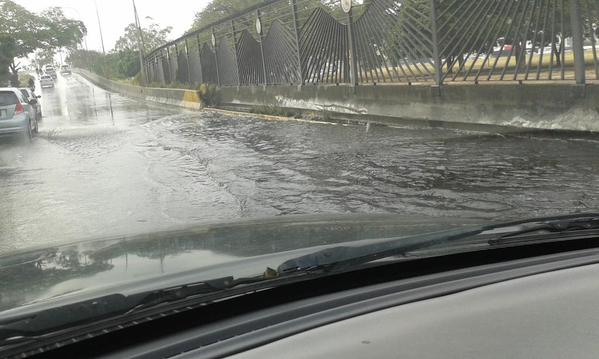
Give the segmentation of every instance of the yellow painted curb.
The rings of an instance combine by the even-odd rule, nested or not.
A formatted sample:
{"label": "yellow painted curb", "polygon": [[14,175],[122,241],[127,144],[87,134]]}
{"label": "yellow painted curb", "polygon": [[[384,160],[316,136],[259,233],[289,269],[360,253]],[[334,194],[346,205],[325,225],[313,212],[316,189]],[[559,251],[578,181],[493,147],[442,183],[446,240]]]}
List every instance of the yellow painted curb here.
{"label": "yellow painted curb", "polygon": [[200,98],[197,92],[198,91],[187,90],[186,89],[184,93],[183,100],[181,101],[185,102],[200,103]]}

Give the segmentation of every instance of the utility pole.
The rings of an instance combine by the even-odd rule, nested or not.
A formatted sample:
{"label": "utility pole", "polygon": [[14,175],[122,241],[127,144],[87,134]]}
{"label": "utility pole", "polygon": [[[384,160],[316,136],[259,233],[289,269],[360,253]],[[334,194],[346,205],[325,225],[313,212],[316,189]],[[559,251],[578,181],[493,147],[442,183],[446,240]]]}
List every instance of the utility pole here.
{"label": "utility pole", "polygon": [[137,28],[138,34],[139,61],[140,62],[141,84],[142,86],[146,84],[146,75],[144,63],[144,50],[145,46],[144,42],[143,33],[139,19],[138,14],[136,7],[135,0],[132,0],[134,12],[135,20],[135,24]]}
{"label": "utility pole", "polygon": [[95,0],[94,1],[96,12],[99,29],[101,41],[102,49],[104,55],[106,54],[105,49],[104,43],[102,30],[99,13],[97,3],[97,1]]}

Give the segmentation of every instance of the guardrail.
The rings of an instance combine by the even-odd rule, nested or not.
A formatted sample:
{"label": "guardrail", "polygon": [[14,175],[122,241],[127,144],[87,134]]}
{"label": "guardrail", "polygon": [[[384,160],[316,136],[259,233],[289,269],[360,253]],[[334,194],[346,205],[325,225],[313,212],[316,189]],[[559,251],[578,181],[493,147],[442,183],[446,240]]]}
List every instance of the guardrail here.
{"label": "guardrail", "polygon": [[151,52],[144,60],[148,82],[197,84],[212,83],[224,86],[339,84],[362,85],[388,83],[429,83],[435,87],[449,82],[516,81],[574,81],[582,85],[589,79],[599,80],[599,0],[364,0],[362,5],[350,0],[270,0],[245,12],[186,35]]}

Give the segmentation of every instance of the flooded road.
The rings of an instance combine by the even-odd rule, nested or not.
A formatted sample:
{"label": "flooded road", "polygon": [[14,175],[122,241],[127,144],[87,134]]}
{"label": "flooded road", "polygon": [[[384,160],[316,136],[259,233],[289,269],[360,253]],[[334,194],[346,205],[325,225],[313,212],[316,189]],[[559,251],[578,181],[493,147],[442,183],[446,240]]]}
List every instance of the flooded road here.
{"label": "flooded road", "polygon": [[567,212],[591,211],[599,206],[599,139],[541,135],[503,135],[442,129],[398,128],[285,121],[265,121],[246,116],[237,117],[213,112],[194,112],[139,102],[106,92],[74,75],[59,80],[56,88],[41,92],[44,115],[39,134],[30,146],[6,137],[0,140],[0,254],[17,249],[97,237],[147,232],[195,223],[240,218],[322,213],[389,213],[509,219]]}

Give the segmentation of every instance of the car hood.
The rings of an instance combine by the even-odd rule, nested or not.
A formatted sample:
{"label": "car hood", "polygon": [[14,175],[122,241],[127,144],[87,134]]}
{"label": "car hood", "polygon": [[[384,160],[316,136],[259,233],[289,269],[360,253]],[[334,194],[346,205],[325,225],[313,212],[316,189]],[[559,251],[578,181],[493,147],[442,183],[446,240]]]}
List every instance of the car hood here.
{"label": "car hood", "polygon": [[470,219],[415,217],[388,215],[356,216],[288,216],[269,219],[207,224],[156,233],[124,237],[98,239],[0,256],[0,281],[2,288],[0,295],[0,316],[24,307],[50,306],[54,304],[76,301],[113,293],[129,294],[228,276],[239,277],[253,276],[262,273],[269,267],[275,268],[284,261],[322,248],[348,242],[364,241],[434,232],[484,224],[482,220]]}

